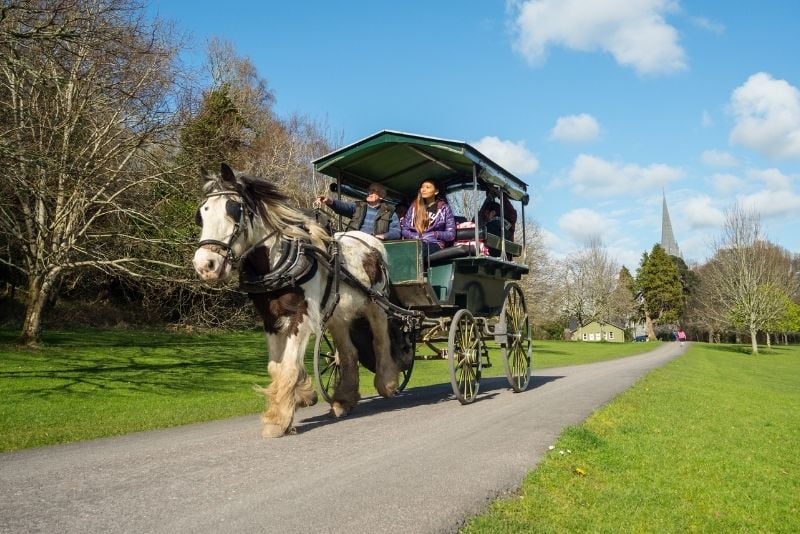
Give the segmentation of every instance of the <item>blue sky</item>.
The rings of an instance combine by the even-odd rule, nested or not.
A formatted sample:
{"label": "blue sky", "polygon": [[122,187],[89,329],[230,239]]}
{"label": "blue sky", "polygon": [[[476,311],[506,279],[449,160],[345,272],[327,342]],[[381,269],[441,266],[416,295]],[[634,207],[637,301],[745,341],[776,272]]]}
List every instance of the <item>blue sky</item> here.
{"label": "blue sky", "polygon": [[277,96],[276,110],[283,117],[295,112],[323,122],[347,144],[385,128],[467,141],[529,183],[532,200],[525,213],[541,225],[551,254],[562,258],[599,233],[610,254],[634,272],[642,253],[660,240],[662,189],[666,195],[676,239],[687,262],[707,260],[727,209],[737,202],[760,213],[767,238],[800,254],[800,38],[800,1],[550,0],[510,1],[490,0],[227,2],[152,0],[149,8],[187,33],[195,50],[186,59],[194,63],[212,35],[230,41],[240,55],[249,57]]}

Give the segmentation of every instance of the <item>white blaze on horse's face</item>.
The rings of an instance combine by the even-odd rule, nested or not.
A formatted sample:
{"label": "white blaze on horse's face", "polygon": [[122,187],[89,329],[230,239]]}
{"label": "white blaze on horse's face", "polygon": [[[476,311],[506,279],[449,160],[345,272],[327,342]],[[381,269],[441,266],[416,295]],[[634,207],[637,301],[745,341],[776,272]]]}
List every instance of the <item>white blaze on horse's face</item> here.
{"label": "white blaze on horse's face", "polygon": [[[237,201],[241,200],[227,195],[209,196],[199,209],[199,216],[202,221],[202,229],[200,241],[211,240],[223,243],[228,243],[235,230],[236,222],[226,212],[226,203],[231,200]],[[205,281],[223,281],[230,277],[232,270],[232,264],[227,258],[231,250],[226,251],[223,247],[214,245],[204,244],[199,247],[194,254],[193,265],[200,278]],[[237,256],[241,249],[241,244],[235,242],[230,244],[232,250]]]}

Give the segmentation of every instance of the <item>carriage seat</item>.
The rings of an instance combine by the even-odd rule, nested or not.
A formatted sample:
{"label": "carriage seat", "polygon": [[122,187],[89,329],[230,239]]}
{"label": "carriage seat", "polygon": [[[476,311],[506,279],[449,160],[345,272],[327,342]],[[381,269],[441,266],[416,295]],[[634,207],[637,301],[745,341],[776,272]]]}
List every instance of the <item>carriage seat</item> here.
{"label": "carriage seat", "polygon": [[474,243],[463,244],[459,244],[441,249],[432,253],[428,256],[428,260],[431,265],[441,264],[453,259],[475,255],[475,248]]}

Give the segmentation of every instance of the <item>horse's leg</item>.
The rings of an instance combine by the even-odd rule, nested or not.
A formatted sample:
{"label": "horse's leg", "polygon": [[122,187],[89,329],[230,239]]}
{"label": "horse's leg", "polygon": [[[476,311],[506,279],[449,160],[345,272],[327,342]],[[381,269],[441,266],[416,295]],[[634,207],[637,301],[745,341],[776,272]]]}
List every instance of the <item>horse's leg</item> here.
{"label": "horse's leg", "polygon": [[334,416],[341,417],[348,414],[360,398],[359,390],[358,359],[356,349],[349,336],[349,324],[342,321],[336,321],[328,326],[334,336],[334,340],[338,351],[341,379],[333,394],[331,404],[331,410]]}
{"label": "horse's leg", "polygon": [[395,394],[398,386],[399,367],[391,356],[388,328],[388,319],[386,313],[378,306],[371,302],[366,307],[365,314],[370,324],[373,336],[373,348],[376,360],[376,371],[374,381],[374,385],[379,394],[385,397],[390,397]]}
{"label": "horse's leg", "polygon": [[269,371],[272,381],[269,387],[264,390],[268,403],[268,407],[262,418],[263,425],[262,437],[278,437],[284,435],[291,427],[296,407],[301,401],[310,405],[312,397],[316,397],[304,368],[303,362],[306,347],[311,331],[306,320],[305,325],[300,325],[296,333],[288,334],[269,335],[270,354]]}
{"label": "horse's leg", "polygon": [[277,404],[275,400],[277,385],[281,375],[282,364],[286,343],[286,337],[282,334],[267,334],[267,340],[269,356],[268,370],[271,380],[270,386],[263,388],[255,388],[261,393],[265,395],[266,399],[266,409],[261,418],[261,422],[265,425],[278,419],[278,415]]}
{"label": "horse's leg", "polygon": [[295,390],[295,402],[297,407],[307,407],[315,405],[318,400],[317,394],[314,389],[313,384],[305,369],[304,363],[303,365],[302,363],[299,372],[298,381]]}

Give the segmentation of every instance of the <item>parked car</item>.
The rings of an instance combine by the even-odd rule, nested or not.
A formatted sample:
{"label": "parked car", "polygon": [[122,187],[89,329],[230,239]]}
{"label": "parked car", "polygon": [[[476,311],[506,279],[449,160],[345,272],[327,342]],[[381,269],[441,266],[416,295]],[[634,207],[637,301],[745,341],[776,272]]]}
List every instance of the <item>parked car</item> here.
{"label": "parked car", "polygon": [[633,341],[636,342],[646,342],[648,339],[646,334],[641,334],[643,335],[638,335],[633,338]]}

